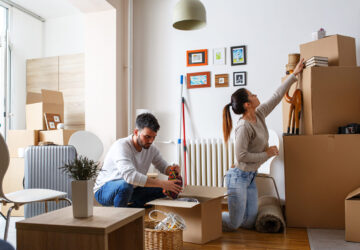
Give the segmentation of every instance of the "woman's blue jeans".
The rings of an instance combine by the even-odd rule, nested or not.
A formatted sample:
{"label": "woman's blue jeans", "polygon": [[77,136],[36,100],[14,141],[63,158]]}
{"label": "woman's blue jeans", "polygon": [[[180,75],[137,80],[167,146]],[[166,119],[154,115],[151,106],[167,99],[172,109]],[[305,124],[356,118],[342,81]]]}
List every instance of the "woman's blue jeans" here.
{"label": "woman's blue jeans", "polygon": [[130,207],[143,208],[147,202],[158,198],[162,198],[166,196],[162,192],[162,188],[148,187],[138,187],[134,188],[133,186],[122,179],[110,181],[104,184],[100,189],[95,192],[95,198],[100,204],[104,206],[125,207]]}
{"label": "woman's blue jeans", "polygon": [[240,227],[247,228],[253,228],[255,223],[258,210],[258,197],[256,184],[255,180],[256,172],[249,172],[243,171],[238,168],[232,168],[226,173],[225,181],[227,189],[228,199],[228,206],[229,212],[223,212],[222,217],[223,231],[234,231]]}

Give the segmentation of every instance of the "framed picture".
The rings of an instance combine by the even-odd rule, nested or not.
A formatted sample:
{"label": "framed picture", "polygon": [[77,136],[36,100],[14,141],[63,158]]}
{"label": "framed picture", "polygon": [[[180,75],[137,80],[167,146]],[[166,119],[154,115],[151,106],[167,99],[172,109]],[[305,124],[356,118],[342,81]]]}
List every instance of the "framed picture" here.
{"label": "framed picture", "polygon": [[228,87],[229,85],[229,74],[216,74],[215,77],[215,87]]}
{"label": "framed picture", "polygon": [[243,44],[243,46],[237,46],[231,47],[231,65],[233,66],[237,65],[241,65],[246,64],[246,48]]}
{"label": "framed picture", "polygon": [[246,72],[244,71],[240,72],[234,72],[233,75],[233,85],[236,86],[245,86],[247,85],[246,80]]}
{"label": "framed picture", "polygon": [[226,63],[226,49],[224,48],[217,48],[213,50],[213,64],[216,65],[225,65]]}
{"label": "framed picture", "polygon": [[44,113],[45,122],[47,127],[47,130],[56,130],[57,128],[57,124],[61,123],[61,118],[59,114]]}
{"label": "framed picture", "polygon": [[211,85],[210,72],[198,72],[194,73],[188,73],[187,76],[187,87],[188,89],[195,88],[199,88],[210,87]]}
{"label": "framed picture", "polygon": [[208,65],[208,51],[207,49],[204,49],[200,50],[191,50],[187,51],[187,66],[197,66]]}

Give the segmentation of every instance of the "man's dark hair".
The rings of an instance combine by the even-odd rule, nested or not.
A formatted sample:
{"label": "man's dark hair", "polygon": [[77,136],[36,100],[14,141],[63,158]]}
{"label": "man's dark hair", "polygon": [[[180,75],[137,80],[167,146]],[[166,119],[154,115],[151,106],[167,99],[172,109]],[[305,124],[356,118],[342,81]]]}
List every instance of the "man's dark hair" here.
{"label": "man's dark hair", "polygon": [[156,132],[160,129],[160,126],[155,116],[150,113],[143,113],[139,115],[138,115],[136,119],[136,128],[140,130],[145,129],[143,128],[147,127]]}

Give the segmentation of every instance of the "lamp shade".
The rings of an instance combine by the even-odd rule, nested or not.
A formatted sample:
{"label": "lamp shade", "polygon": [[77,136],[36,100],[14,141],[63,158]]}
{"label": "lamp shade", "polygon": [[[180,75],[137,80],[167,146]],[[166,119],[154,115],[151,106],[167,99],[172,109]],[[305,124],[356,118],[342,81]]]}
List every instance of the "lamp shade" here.
{"label": "lamp shade", "polygon": [[198,0],[181,0],[174,6],[173,17],[173,27],[180,30],[193,30],[203,28],[206,24],[206,11],[204,5]]}

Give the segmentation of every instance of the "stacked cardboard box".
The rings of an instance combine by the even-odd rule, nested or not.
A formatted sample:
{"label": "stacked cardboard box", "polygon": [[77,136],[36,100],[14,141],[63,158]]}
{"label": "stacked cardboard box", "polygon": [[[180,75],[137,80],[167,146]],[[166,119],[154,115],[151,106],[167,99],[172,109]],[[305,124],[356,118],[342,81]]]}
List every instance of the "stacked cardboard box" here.
{"label": "stacked cardboard box", "polygon": [[[59,114],[62,120],[64,116],[64,105],[62,93],[57,91],[43,90],[41,94],[35,93],[28,93],[27,97],[26,112],[26,130],[9,130],[7,136],[7,144],[9,149],[10,159],[10,164],[4,179],[4,193],[11,193],[23,189],[24,167],[24,149],[29,146],[36,145],[40,142],[45,141],[50,141],[59,145],[67,145],[70,137],[76,130],[46,130],[46,126],[44,118],[44,113],[48,113]],[[13,211],[12,216],[23,216],[23,208]],[[8,206],[2,206],[2,212],[6,213],[8,209]]]}
{"label": "stacked cardboard box", "polygon": [[[298,84],[303,93],[303,108],[300,127],[301,136],[284,136],[285,185],[287,226],[292,227],[345,228],[345,215],[344,200],[348,194],[360,185],[360,170],[359,166],[360,158],[357,150],[360,146],[360,135],[336,135],[338,127],[351,123],[360,123],[360,67],[356,66],[355,38],[335,35],[305,44],[300,45],[301,57],[306,60],[314,56],[320,56],[329,58],[329,67],[313,67],[304,69]],[[287,128],[287,124],[289,105],[283,102],[284,132]],[[295,83],[290,91],[290,96],[295,87]]]}

